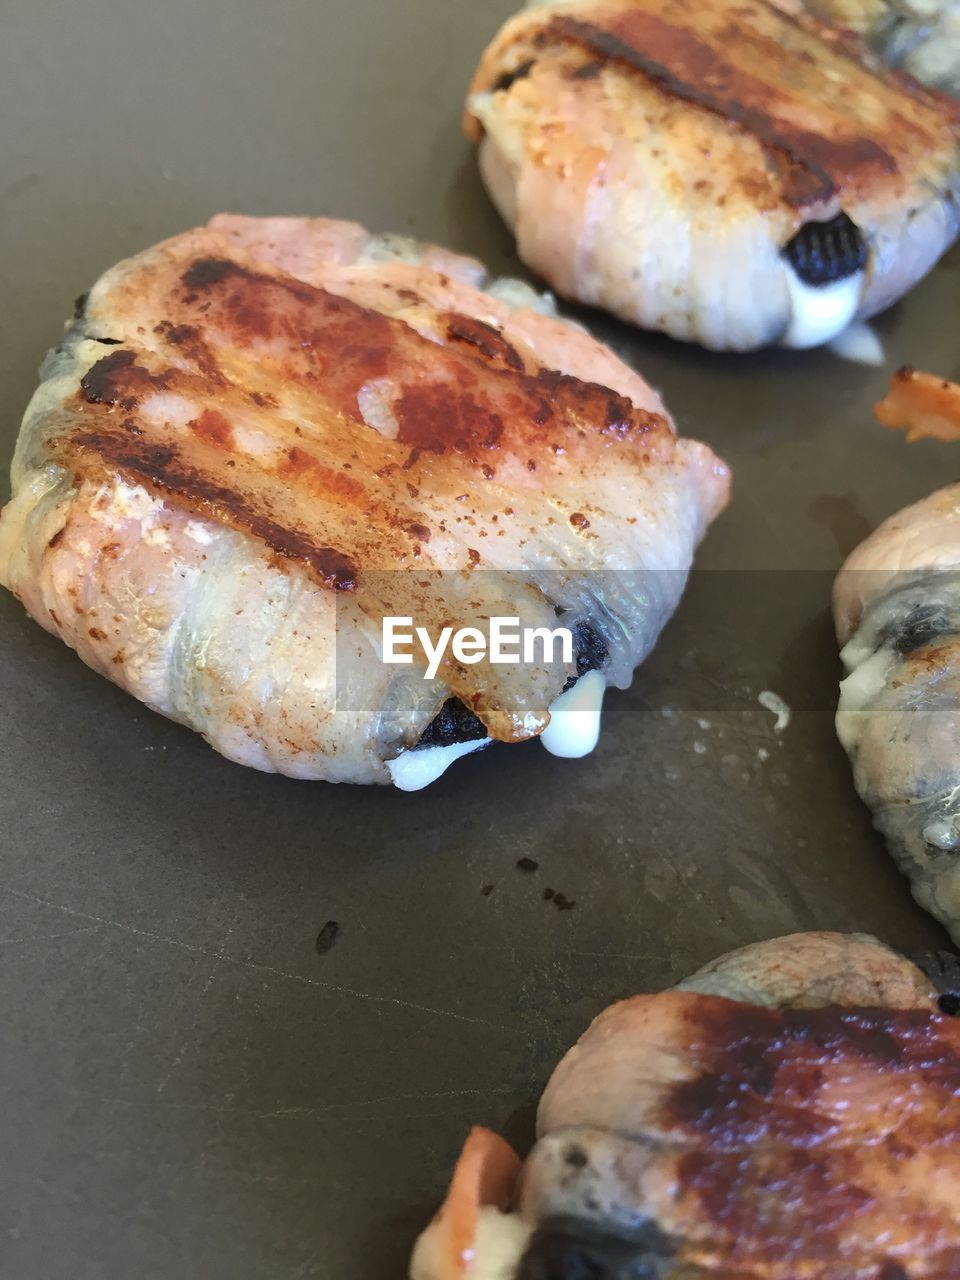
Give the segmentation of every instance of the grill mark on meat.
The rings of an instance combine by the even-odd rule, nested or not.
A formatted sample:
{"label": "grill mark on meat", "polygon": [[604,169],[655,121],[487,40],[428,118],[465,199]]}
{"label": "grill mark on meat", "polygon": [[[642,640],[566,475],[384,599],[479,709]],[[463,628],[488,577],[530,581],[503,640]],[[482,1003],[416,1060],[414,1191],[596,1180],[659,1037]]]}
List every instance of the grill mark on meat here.
{"label": "grill mark on meat", "polygon": [[154,374],[136,362],[136,353],[124,347],[114,352],[95,363],[81,379],[81,387],[88,404],[118,405],[127,411],[135,408],[145,393],[164,388],[172,375],[172,371]]}
{"label": "grill mark on meat", "polygon": [[192,324],[174,324],[168,320],[163,320],[154,326],[153,332],[159,336],[169,345],[178,349],[179,357],[191,359],[210,382],[218,386],[226,386],[226,380],[198,327]]}
{"label": "grill mark on meat", "polygon": [[[85,476],[120,474],[198,513],[260,538],[280,563],[300,562],[321,586],[352,591],[364,564],[407,566],[425,550],[432,532],[423,512],[405,503],[419,492],[399,476],[423,454],[448,455],[493,480],[498,456],[504,451],[545,465],[592,437],[629,450],[634,466],[645,468],[654,442],[668,458],[674,447],[673,431],[664,416],[641,410],[609,388],[548,370],[527,373],[521,356],[496,328],[452,311],[440,315],[449,345],[438,345],[401,321],[300,281],[260,272],[224,258],[181,258],[172,273],[146,274],[129,281],[130,305],[140,309],[148,302],[154,318],[145,350],[129,343],[103,356],[82,377],[80,390],[67,404],[76,426],[48,440],[49,450]],[[397,391],[391,402],[399,438],[387,440],[362,420],[358,393],[376,376],[387,376]]]}
{"label": "grill mark on meat", "polygon": [[[531,375],[513,367],[519,356],[493,327],[463,325],[454,346],[439,346],[402,321],[296,280],[267,276],[226,260],[200,259],[184,272],[182,282],[193,292],[181,301],[197,300],[201,292],[212,302],[206,318],[223,326],[240,349],[258,340],[286,339],[310,368],[292,364],[283,372],[341,413],[358,421],[357,395],[372,378],[389,377],[402,389],[392,408],[399,425],[398,439],[416,451],[443,455],[453,449],[479,469],[489,465],[482,455],[527,435],[542,443],[541,428],[548,420],[578,432],[585,430],[639,439],[653,433],[672,434],[663,416],[645,412],[603,386],[544,369]],[[491,352],[508,367],[491,364]]]}
{"label": "grill mark on meat", "polygon": [[302,563],[321,586],[340,591],[356,589],[357,568],[350,558],[334,548],[316,545],[307,531],[286,527],[254,508],[235,490],[219,484],[182,461],[175,445],[160,445],[131,436],[81,428],[76,430],[58,446],[82,468],[85,460],[112,467],[137,483],[175,496],[180,503],[199,513],[256,536],[281,558]]}
{"label": "grill mark on meat", "polygon": [[522,358],[516,350],[495,327],[472,317],[451,313],[446,317],[447,323],[447,336],[452,340],[467,343],[476,349],[492,363],[505,365],[518,372],[523,372],[525,368]]}
{"label": "grill mark on meat", "polygon": [[168,321],[157,326],[158,330],[164,331],[167,341],[174,345],[182,345],[194,341],[199,335],[196,327],[188,324],[170,325]]}
{"label": "grill mark on meat", "polygon": [[594,22],[563,15],[554,17],[545,28],[549,37],[582,45],[593,55],[624,64],[645,75],[670,95],[711,112],[745,129],[778,159],[785,160],[784,199],[796,209],[831,198],[856,174],[873,171],[889,175],[898,173],[897,160],[875,139],[864,135],[831,137],[797,127],[776,114],[777,105],[790,106],[790,93],[784,89],[775,89],[723,58],[717,49],[685,28],[655,14],[633,9]]}
{"label": "grill mark on meat", "polygon": [[182,276],[182,282],[189,290],[202,290],[221,282],[235,271],[240,269],[231,260],[208,257],[195,260]]}
{"label": "grill mark on meat", "polygon": [[[875,1192],[862,1189],[846,1172],[843,1142],[834,1140],[849,1121],[818,1105],[818,1093],[827,1083],[856,1097],[874,1078],[899,1081],[896,1102],[881,1094],[884,1107],[897,1106],[896,1128],[879,1142],[912,1151],[935,1140],[945,1107],[955,1106],[960,1093],[960,1038],[951,1033],[951,1022],[922,1010],[827,1008],[778,1010],[701,997],[686,1015],[703,1069],[698,1077],[671,1086],[663,1105],[664,1121],[695,1144],[678,1160],[680,1184],[696,1197],[711,1226],[755,1264],[759,1256],[773,1261],[802,1241],[803,1258],[825,1263],[838,1258],[844,1226],[874,1204]],[[863,1119],[876,1138],[868,1113]],[[815,1218],[816,1230],[806,1229]]]}

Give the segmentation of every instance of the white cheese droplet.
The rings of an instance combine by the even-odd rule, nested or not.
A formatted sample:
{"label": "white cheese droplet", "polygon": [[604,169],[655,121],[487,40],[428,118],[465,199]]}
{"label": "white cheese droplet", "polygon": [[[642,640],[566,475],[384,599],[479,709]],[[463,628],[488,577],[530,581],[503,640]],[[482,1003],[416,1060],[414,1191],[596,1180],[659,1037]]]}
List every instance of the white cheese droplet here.
{"label": "white cheese droplet", "polygon": [[829,342],[829,349],[834,355],[852,362],[874,367],[882,366],[886,359],[884,348],[879,337],[870,325],[864,322],[855,322]]}
{"label": "white cheese droplet", "polygon": [[550,707],[550,722],[540,737],[541,744],[553,755],[563,758],[581,758],[591,753],[596,746],[599,738],[602,704],[606,683],[600,672],[592,671],[583,675],[572,688],[559,696]]}
{"label": "white cheese droplet", "polygon": [[864,658],[865,647],[858,633],[843,650],[841,655],[849,674],[840,684],[840,697],[836,719],[837,734],[844,749],[850,752],[858,742],[862,726],[862,717],[868,705],[885,687],[892,668],[897,664],[899,658],[890,647],[884,646]]}
{"label": "white cheese droplet", "polygon": [[792,713],[788,704],[777,694],[768,690],[764,690],[758,696],[758,703],[777,717],[774,726],[774,733],[781,734],[789,725]]}
{"label": "white cheese droplet", "polygon": [[400,790],[410,792],[421,790],[437,780],[457,759],[488,746],[492,739],[487,738],[441,747],[428,747],[404,752],[394,760],[386,762],[394,785]]}
{"label": "white cheese droplet", "polygon": [[956,817],[945,817],[929,823],[923,830],[923,838],[928,843],[943,851],[953,853],[960,847],[960,833]]}
{"label": "white cheese droplet", "polygon": [[856,315],[860,301],[864,276],[862,271],[830,285],[814,286],[802,282],[790,265],[785,264],[785,276],[792,309],[791,319],[781,341],[781,346],[802,349],[818,346],[833,340],[850,325]]}

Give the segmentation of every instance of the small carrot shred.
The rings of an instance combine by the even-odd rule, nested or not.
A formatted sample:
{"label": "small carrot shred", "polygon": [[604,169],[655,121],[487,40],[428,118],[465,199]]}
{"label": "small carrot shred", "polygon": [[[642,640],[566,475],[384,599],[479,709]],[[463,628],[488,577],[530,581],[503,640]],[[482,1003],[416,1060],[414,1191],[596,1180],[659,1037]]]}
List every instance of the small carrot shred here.
{"label": "small carrot shred", "polygon": [[474,1127],[469,1134],[455,1168],[446,1201],[438,1213],[435,1226],[439,1234],[438,1253],[442,1267],[437,1280],[467,1280],[470,1274],[474,1247],[481,1208],[485,1206],[506,1206],[514,1188],[521,1163],[519,1157],[505,1140],[486,1128]]}
{"label": "small carrot shred", "polygon": [[874,407],[875,416],[882,426],[892,430],[906,429],[908,443],[927,438],[949,441],[960,439],[960,385],[934,375],[905,367],[894,375],[888,395]]}

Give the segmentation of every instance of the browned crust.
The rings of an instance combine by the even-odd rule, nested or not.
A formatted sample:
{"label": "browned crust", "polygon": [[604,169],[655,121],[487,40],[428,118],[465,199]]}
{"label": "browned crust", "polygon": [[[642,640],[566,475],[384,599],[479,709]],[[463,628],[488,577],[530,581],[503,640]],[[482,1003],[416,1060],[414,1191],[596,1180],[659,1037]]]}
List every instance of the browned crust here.
{"label": "browned crust", "polygon": [[221,484],[184,460],[175,446],[158,444],[138,437],[128,429],[128,433],[78,429],[63,443],[62,452],[77,473],[90,472],[91,464],[123,474],[128,479],[173,500],[181,506],[261,539],[281,560],[301,563],[322,586],[340,591],[355,589],[358,572],[356,564],[347,556],[330,547],[317,545],[306,530],[281,523],[260,510],[234,488]]}
{"label": "browned crust", "polygon": [[[564,453],[611,447],[630,450],[640,468],[654,447],[671,454],[673,430],[662,416],[645,412],[608,388],[540,368],[531,369],[497,328],[458,313],[437,313],[447,345],[433,343],[404,322],[293,278],[258,271],[228,258],[195,257],[175,268],[166,262],[136,271],[119,286],[132,312],[151,321],[152,350],[130,343],[114,348],[88,370],[69,406],[71,427],[48,437],[47,447],[79,473],[120,472],[186,507],[263,540],[281,561],[300,562],[322,587],[349,591],[365,567],[394,568],[413,565],[432,535],[410,482],[421,459],[430,459],[433,496],[442,497],[444,474],[462,492],[465,468],[481,484],[495,478],[501,460],[514,453],[528,466],[547,470]],[[387,379],[393,389],[397,439],[387,439],[362,421],[357,395],[372,379]],[[184,397],[197,406],[197,415],[178,433],[142,410],[146,399],[157,392]],[[241,425],[251,426],[272,445],[266,459],[243,448]]]}
{"label": "browned crust", "polygon": [[[960,1022],[923,1011],[838,1008],[772,1010],[711,997],[685,997],[691,1038],[704,1068],[696,1078],[672,1086],[663,1103],[664,1124],[694,1145],[678,1164],[683,1187],[695,1198],[726,1261],[760,1275],[794,1274],[784,1263],[792,1257],[805,1276],[831,1275],[840,1258],[854,1275],[885,1262],[880,1242],[864,1243],[856,1221],[877,1216],[890,1225],[891,1248],[911,1241],[909,1260],[897,1246],[897,1265],[918,1265],[917,1275],[953,1276],[960,1265],[960,1228],[908,1175],[910,1157],[927,1150],[940,1152],[946,1178],[960,1179]],[[898,1183],[896,1172],[902,1161],[905,1181]]]}
{"label": "browned crust", "polygon": [[687,29],[652,13],[629,9],[601,25],[563,16],[556,17],[548,29],[549,36],[578,42],[599,58],[620,62],[644,74],[667,93],[709,111],[748,131],[774,155],[783,171],[782,190],[787,203],[798,208],[828,200],[838,192],[834,173],[870,168],[889,175],[898,171],[894,157],[872,138],[834,139],[791,126],[775,115],[775,96],[764,83],[724,60],[718,51]]}
{"label": "browned crust", "polygon": [[[806,16],[796,17],[754,0],[737,7],[722,0],[597,0],[555,12],[537,11],[518,20],[487,54],[473,88],[490,89],[519,56],[555,45],[579,45],[590,58],[580,72],[593,78],[608,64],[640,74],[666,94],[719,117],[754,137],[766,151],[786,204],[796,210],[830,201],[840,194],[901,190],[919,166],[955,153],[960,140],[960,108],[954,100],[877,66],[853,33],[840,33]],[[844,84],[844,98],[829,100],[827,73]],[[478,132],[468,113],[468,133]]]}

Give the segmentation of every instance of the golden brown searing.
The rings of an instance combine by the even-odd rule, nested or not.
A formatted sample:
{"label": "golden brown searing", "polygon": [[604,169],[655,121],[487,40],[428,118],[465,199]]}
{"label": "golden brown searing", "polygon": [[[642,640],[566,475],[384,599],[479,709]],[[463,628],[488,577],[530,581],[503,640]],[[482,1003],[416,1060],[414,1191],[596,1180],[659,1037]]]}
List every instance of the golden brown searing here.
{"label": "golden brown searing", "polygon": [[[728,498],[728,471],[704,445],[678,439],[659,397],[611,352],[556,315],[551,302],[517,282],[496,282],[472,259],[394,237],[373,237],[351,222],[222,217],[120,264],[98,281],[48,362],[23,424],[13,467],[13,497],[0,518],[0,577],[42,625],[72,646],[86,662],[153,708],[198,730],[231,760],[304,778],[423,786],[457,757],[495,740],[518,743],[563,723],[563,689],[581,676],[592,688],[594,725],[604,685],[626,686],[678,602],[696,543]],[[444,625],[468,626],[495,615],[555,628],[559,614],[577,640],[577,653],[514,666],[444,660],[435,681],[425,681],[423,663],[390,667],[379,659],[383,616],[411,617],[434,638]]]}
{"label": "golden brown searing", "polygon": [[668,992],[625,1000],[600,1015],[556,1069],[539,1104],[536,1144],[523,1166],[507,1145],[486,1130],[473,1130],[457,1168],[447,1201],[416,1247],[412,1280],[862,1280],[946,1280],[960,1273],[960,1023],[949,1013],[960,1008],[951,984],[960,971],[931,956],[930,975],[868,936],[813,933],[771,940],[725,956]]}
{"label": "golden brown searing", "polygon": [[[838,734],[852,761],[856,786],[921,904],[940,919],[960,943],[960,484],[952,484],[889,518],[852,553],[836,578],[833,609],[847,678],[842,683],[837,719]],[[876,409],[884,426],[907,429],[910,440],[926,436],[949,440],[960,435],[960,385],[906,368],[896,375],[889,395]]]}
{"label": "golden brown searing", "polygon": [[466,130],[478,143],[481,170],[492,198],[516,235],[520,257],[564,296],[606,308],[627,321],[719,349],[747,350],[775,343],[802,347],[820,344],[898,300],[927,272],[956,237],[960,223],[960,108],[956,102],[884,67],[852,34],[756,0],[575,0],[534,6],[508,21],[482,58],[467,99]]}

